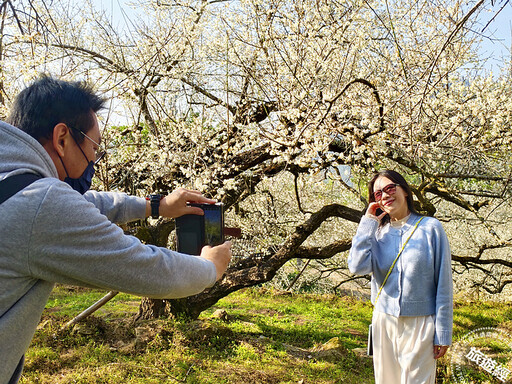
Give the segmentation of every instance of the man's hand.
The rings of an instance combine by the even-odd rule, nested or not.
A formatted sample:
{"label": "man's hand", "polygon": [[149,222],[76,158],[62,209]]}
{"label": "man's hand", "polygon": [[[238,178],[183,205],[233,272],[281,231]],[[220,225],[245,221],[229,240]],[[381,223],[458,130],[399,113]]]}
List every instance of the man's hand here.
{"label": "man's hand", "polygon": [[[209,199],[203,196],[200,192],[183,188],[179,188],[170,194],[164,197],[160,202],[159,215],[164,217],[175,218],[187,214],[203,215],[204,214],[203,210],[197,207],[193,207],[187,206],[187,202],[207,203],[212,204],[216,202],[215,200]],[[147,201],[146,215],[148,218],[151,214],[151,209],[149,201]]]}
{"label": "man's hand", "polygon": [[449,347],[450,346],[445,346],[435,345],[434,348],[434,359],[438,359],[445,355]]}
{"label": "man's hand", "polygon": [[203,247],[201,253],[200,257],[201,257],[214,263],[217,273],[216,280],[218,281],[224,274],[231,259],[231,241],[227,241],[222,244],[214,247],[208,246]]}

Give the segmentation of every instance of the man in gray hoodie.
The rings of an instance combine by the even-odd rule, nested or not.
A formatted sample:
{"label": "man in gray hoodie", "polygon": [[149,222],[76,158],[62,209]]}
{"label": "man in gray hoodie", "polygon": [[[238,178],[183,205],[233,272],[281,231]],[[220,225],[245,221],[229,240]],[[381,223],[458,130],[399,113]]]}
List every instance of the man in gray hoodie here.
{"label": "man in gray hoodie", "polygon": [[188,201],[212,203],[196,191],[180,189],[162,198],[148,200],[119,193],[88,191],[101,145],[101,136],[96,115],[105,103],[86,84],[41,77],[18,95],[13,106],[7,123],[0,122],[0,183],[13,175],[32,174],[41,177],[0,204],[0,215],[2,222],[0,229],[0,383],[17,383],[21,374],[24,356],[55,282],[124,292],[154,298],[178,298],[196,294],[211,286],[224,274],[231,257],[231,242],[214,247],[204,247],[199,257],[182,254],[163,248],[142,244],[137,238],[126,235],[115,223],[123,223],[151,216],[177,217],[186,214],[203,214],[201,209],[186,206]]}

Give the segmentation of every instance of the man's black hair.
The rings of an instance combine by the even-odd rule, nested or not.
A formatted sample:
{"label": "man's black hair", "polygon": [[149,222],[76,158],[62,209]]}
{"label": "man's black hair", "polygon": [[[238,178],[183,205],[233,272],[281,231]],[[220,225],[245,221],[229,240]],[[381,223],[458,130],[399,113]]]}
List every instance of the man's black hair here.
{"label": "man's black hair", "polygon": [[91,86],[84,82],[71,82],[55,79],[44,74],[28,87],[18,94],[11,108],[7,122],[12,125],[22,130],[42,143],[52,138],[54,127],[60,123],[64,123],[71,129],[71,133],[78,143],[83,143],[84,137],[77,130],[87,133],[92,128],[94,123],[92,114],[97,112],[104,107],[105,100],[94,93]]}

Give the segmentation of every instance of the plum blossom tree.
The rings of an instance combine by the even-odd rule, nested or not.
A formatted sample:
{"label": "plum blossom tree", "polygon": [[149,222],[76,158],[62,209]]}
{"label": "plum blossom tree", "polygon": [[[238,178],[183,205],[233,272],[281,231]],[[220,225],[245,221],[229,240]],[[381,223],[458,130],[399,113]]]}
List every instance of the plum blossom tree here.
{"label": "plum blossom tree", "polygon": [[[235,243],[235,259],[222,280],[209,290],[187,299],[163,301],[142,300],[141,317],[182,313],[194,318],[232,291],[270,281],[291,259],[314,260],[310,265],[322,278],[336,274],[336,286],[355,279],[347,274],[343,257],[366,204],[365,182],[376,169],[388,167],[400,170],[411,182],[419,211],[443,219],[450,235],[455,271],[470,280],[461,280],[493,293],[503,291],[511,282],[512,260],[506,255],[512,244],[510,229],[511,122],[512,112],[510,77],[483,76],[476,50],[482,31],[477,15],[485,9],[498,11],[509,5],[507,1],[456,1],[400,0],[383,2],[368,0],[223,0],[137,1],[125,27],[119,30],[108,16],[89,2],[59,6],[39,1],[21,2],[18,11],[10,1],[3,1],[4,28],[2,72],[10,84],[2,84],[4,106],[22,79],[29,79],[41,71],[91,81],[116,100],[128,116],[120,125],[109,112],[105,117],[104,140],[112,149],[97,179],[98,189],[117,189],[141,195],[182,186],[194,187],[226,203],[228,221],[243,228],[243,238]],[[173,220],[161,220],[131,228],[141,240],[164,246],[172,244]]]}

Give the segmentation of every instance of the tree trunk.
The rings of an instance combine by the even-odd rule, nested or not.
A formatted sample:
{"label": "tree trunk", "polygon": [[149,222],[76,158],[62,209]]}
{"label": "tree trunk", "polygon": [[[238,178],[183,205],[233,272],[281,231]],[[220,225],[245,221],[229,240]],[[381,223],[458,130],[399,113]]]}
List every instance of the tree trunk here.
{"label": "tree trunk", "polygon": [[340,217],[355,222],[359,222],[362,212],[337,204],[332,204],[323,207],[302,224],[297,226],[295,230],[281,246],[275,247],[265,255],[252,256],[240,261],[234,265],[230,266],[223,278],[212,287],[196,295],[181,299],[163,300],[143,299],[139,311],[138,318],[150,319],[155,317],[168,316],[183,317],[195,320],[201,312],[211,307],[222,298],[234,292],[244,288],[254,286],[271,280],[282,266],[289,260],[299,257],[305,259],[326,259],[349,249],[351,244],[351,240],[342,240],[336,241],[322,248],[306,247],[301,246],[306,239],[327,219],[331,217]]}
{"label": "tree trunk", "polygon": [[152,299],[148,298],[143,298],[140,304],[139,308],[139,312],[136,319],[154,319],[164,317],[168,317],[170,314],[170,306],[167,300]]}

